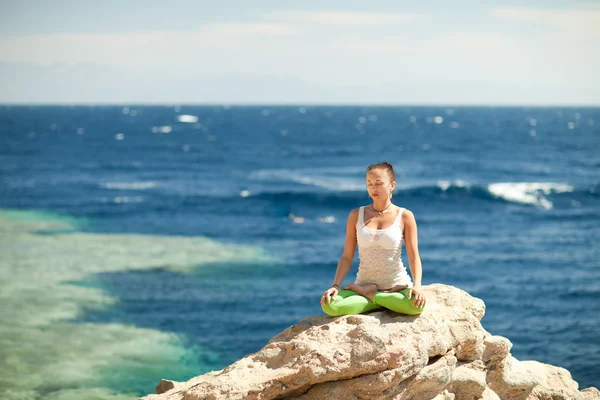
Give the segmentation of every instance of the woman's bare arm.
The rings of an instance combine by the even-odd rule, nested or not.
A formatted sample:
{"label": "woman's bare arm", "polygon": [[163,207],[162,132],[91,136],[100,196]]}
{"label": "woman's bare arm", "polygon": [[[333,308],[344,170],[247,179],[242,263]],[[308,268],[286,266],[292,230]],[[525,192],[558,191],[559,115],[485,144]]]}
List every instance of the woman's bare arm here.
{"label": "woman's bare arm", "polygon": [[402,220],[404,227],[404,235],[405,245],[408,257],[411,272],[414,282],[414,286],[421,286],[422,274],[422,266],[418,248],[418,232],[416,220],[414,214],[409,210],[405,209],[403,213]]}
{"label": "woman's bare arm", "polygon": [[349,214],[346,227],[346,236],[344,250],[338,264],[333,284],[340,285],[350,270],[353,260],[357,244],[356,229],[356,225],[358,217],[358,209],[354,209]]}

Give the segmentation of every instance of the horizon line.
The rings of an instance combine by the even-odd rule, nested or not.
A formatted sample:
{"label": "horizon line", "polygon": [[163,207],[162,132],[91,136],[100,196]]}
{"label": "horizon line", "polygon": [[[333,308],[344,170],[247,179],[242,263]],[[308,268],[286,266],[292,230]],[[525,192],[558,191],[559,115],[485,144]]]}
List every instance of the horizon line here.
{"label": "horizon line", "polygon": [[403,102],[395,103],[382,103],[320,102],[281,102],[277,103],[263,102],[168,102],[161,103],[151,102],[146,103],[142,102],[30,102],[19,102],[9,103],[0,102],[0,107],[25,106],[61,106],[65,107],[82,106],[160,106],[168,107],[177,106],[244,107],[321,107],[325,106],[338,107],[366,106],[377,107],[403,107],[407,106],[416,107],[438,106],[439,107],[552,107],[560,107],[571,108],[575,107],[596,108],[600,108],[600,102],[596,103],[483,103],[407,103]]}

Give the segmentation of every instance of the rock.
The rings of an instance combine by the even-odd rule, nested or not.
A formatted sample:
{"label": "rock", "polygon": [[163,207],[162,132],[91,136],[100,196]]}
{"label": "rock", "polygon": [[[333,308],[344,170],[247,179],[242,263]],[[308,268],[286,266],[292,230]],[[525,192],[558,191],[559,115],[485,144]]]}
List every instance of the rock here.
{"label": "rock", "polygon": [[529,373],[535,376],[539,383],[532,391],[528,400],[576,400],[595,399],[600,398],[600,393],[597,388],[591,387],[578,392],[578,383],[572,379],[569,371],[563,368],[538,362],[538,361],[529,360],[520,362],[524,369]]}
{"label": "rock", "polygon": [[168,380],[162,379],[159,383],[156,388],[156,393],[161,394],[170,390],[177,386],[181,385],[181,382],[179,382]]}
{"label": "rock", "polygon": [[460,399],[478,399],[482,397],[487,386],[486,381],[486,377],[485,366],[481,360],[477,360],[473,362],[458,366],[454,371],[450,383],[447,387],[448,390],[456,395]]}
{"label": "rock", "polygon": [[516,400],[525,400],[533,389],[538,383],[537,377],[533,374],[529,372],[513,357],[509,354],[505,359],[500,361],[498,364],[494,364],[495,368],[490,368],[486,375],[486,380],[489,387],[503,399],[508,398]]}
{"label": "rock", "polygon": [[501,400],[501,398],[494,392],[488,387],[487,386],[482,395],[482,396],[481,400]]}
{"label": "rock", "polygon": [[512,347],[512,343],[508,339],[501,336],[494,335],[486,337],[484,341],[484,347],[485,347],[482,359],[485,362],[495,361],[500,361],[507,357]]}
{"label": "rock", "polygon": [[248,355],[221,370],[201,375],[183,383],[168,381],[156,388],[167,392],[145,396],[141,400],[245,399],[249,400],[274,399],[328,400],[333,399],[453,400],[474,399],[494,400],[501,399],[555,400],[564,398],[585,400],[600,399],[600,394],[595,387],[577,391],[578,385],[564,369],[531,361],[518,361],[510,354],[511,344],[507,338],[492,335],[482,327],[480,321],[485,312],[485,304],[459,288],[441,284],[423,286],[428,303],[422,314],[410,316],[383,309],[375,310],[365,314],[331,317],[326,315],[307,317],[275,336],[260,351]]}
{"label": "rock", "polygon": [[455,395],[454,394],[449,392],[446,390],[443,391],[443,392],[439,394],[431,400],[453,400],[455,399]]}

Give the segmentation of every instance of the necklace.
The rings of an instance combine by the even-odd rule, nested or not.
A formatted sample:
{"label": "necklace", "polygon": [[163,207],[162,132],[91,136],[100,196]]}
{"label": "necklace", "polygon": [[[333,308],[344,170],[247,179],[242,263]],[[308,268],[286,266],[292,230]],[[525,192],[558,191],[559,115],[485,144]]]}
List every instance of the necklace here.
{"label": "necklace", "polygon": [[377,215],[382,215],[382,213],[393,203],[389,202],[391,203],[387,205],[389,206],[387,206],[382,210],[381,211],[377,210],[372,206],[374,205],[371,205],[371,208],[379,214]]}

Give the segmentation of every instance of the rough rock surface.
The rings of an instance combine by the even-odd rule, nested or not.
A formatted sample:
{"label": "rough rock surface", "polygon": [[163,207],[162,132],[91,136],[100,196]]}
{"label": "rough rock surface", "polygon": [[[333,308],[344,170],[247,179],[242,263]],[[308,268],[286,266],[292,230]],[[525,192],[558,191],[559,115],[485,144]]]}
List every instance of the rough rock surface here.
{"label": "rough rock surface", "polygon": [[513,399],[518,400],[583,400],[600,399],[600,392],[594,386],[581,390],[566,369],[533,361],[519,361],[510,354],[511,342],[504,337],[492,335],[482,327],[480,321],[486,311],[483,301],[456,287],[440,284],[424,286],[427,303],[423,314],[411,316],[380,309],[364,314],[332,317],[326,315],[307,317],[275,336],[258,352],[250,354],[219,371],[213,371],[184,382],[163,381],[156,390],[164,393],[145,396],[143,400],[295,399],[302,400],[356,399],[435,400]]}

